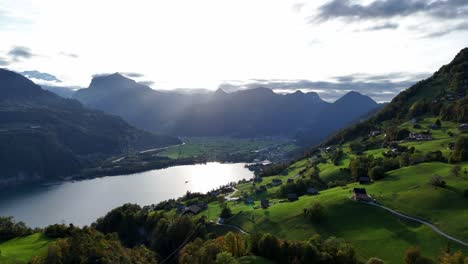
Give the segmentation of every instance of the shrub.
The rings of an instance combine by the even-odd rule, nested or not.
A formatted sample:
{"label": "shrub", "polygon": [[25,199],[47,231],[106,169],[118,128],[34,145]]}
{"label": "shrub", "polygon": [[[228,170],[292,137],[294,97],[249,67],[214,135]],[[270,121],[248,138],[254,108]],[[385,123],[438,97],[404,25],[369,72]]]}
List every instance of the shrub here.
{"label": "shrub", "polygon": [[446,182],[442,179],[442,177],[438,175],[435,175],[431,178],[430,183],[431,185],[435,187],[440,187],[442,188],[446,186]]}
{"label": "shrub", "polygon": [[375,257],[371,258],[367,261],[367,264],[384,264],[384,261],[378,258],[373,258]]}
{"label": "shrub", "polygon": [[369,177],[373,180],[377,180],[381,179],[385,177],[385,172],[383,167],[381,166],[375,166],[369,170]]}
{"label": "shrub", "polygon": [[325,219],[326,217],[326,211],[324,206],[319,203],[314,203],[310,208],[306,210],[306,216],[310,218],[311,220],[315,222],[319,222]]}
{"label": "shrub", "polygon": [[224,218],[224,219],[228,218],[232,216],[232,212],[230,208],[228,206],[224,206],[221,212],[220,217],[220,218]]}

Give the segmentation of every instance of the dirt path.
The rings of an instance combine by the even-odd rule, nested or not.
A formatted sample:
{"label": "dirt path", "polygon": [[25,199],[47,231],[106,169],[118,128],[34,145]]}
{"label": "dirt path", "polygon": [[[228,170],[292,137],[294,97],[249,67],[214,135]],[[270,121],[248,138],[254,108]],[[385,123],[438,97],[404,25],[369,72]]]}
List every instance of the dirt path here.
{"label": "dirt path", "polygon": [[439,229],[431,223],[411,216],[398,212],[392,209],[376,203],[364,202],[362,202],[371,205],[376,206],[388,211],[393,214],[401,218],[402,218],[418,222],[427,226],[440,235],[446,238],[464,246],[468,247],[468,243],[460,240],[449,235],[445,233]]}

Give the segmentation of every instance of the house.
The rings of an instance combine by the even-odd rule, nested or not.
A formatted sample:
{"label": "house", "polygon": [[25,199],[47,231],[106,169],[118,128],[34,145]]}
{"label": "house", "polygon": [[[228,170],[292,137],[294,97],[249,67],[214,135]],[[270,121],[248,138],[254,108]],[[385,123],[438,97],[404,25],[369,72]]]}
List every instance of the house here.
{"label": "house", "polygon": [[208,204],[204,201],[199,201],[197,205],[198,205],[198,208],[199,206],[201,210],[204,210],[208,208]]}
{"label": "house", "polygon": [[298,200],[298,197],[296,193],[290,193],[286,196],[288,197],[288,201],[290,201],[290,202]]}
{"label": "house", "polygon": [[183,213],[185,212],[185,208],[186,208],[184,204],[180,203],[176,203],[176,212],[179,213]]}
{"label": "house", "polygon": [[454,150],[455,146],[455,143],[452,142],[448,144],[448,149],[450,150]]}
{"label": "house", "polygon": [[258,194],[265,192],[267,190],[266,186],[260,186],[254,191]]}
{"label": "house", "polygon": [[311,195],[315,195],[318,194],[318,190],[316,188],[310,187],[307,189],[307,194]]}
{"label": "house", "polygon": [[186,207],[184,213],[185,214],[192,214],[196,215],[197,214],[201,211],[201,208],[197,205],[193,205]]}
{"label": "house", "polygon": [[255,177],[254,180],[255,183],[259,183],[263,181],[262,177]]}
{"label": "house", "polygon": [[372,199],[367,193],[365,188],[354,188],[353,191],[353,199],[357,201],[364,201],[368,202],[372,201]]}
{"label": "house", "polygon": [[274,186],[278,186],[282,184],[282,180],[280,179],[273,179],[272,183],[273,185]]}
{"label": "house", "polygon": [[433,139],[430,133],[422,133],[410,132],[408,139],[410,140],[423,141],[427,140],[431,140]]}
{"label": "house", "polygon": [[367,176],[361,176],[363,177],[359,177],[359,183],[362,184],[367,184],[371,182],[370,178]]}
{"label": "house", "polygon": [[261,201],[261,205],[262,209],[267,209],[270,205],[269,200],[265,199],[262,199]]}
{"label": "house", "polygon": [[458,129],[461,131],[465,132],[468,131],[468,124],[462,124],[460,125],[459,125]]}

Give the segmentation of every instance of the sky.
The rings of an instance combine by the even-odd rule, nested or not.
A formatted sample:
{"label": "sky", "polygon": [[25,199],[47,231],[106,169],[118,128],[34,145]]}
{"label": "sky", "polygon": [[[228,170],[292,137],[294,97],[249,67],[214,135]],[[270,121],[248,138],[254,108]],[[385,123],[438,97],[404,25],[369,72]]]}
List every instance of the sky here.
{"label": "sky", "polygon": [[425,78],[452,59],[457,52],[468,45],[468,0],[315,0],[311,1],[289,0],[170,0],[65,1],[61,0],[1,0],[0,5],[0,67],[18,71],[35,70],[55,76],[61,81],[53,84],[74,87],[87,87],[95,74],[120,72],[155,89],[200,88],[214,90],[220,87],[228,91],[262,86],[271,88],[278,92],[289,92],[297,90],[318,92],[323,99],[334,100],[351,89],[366,94],[378,101],[389,101],[399,92],[419,80]]}

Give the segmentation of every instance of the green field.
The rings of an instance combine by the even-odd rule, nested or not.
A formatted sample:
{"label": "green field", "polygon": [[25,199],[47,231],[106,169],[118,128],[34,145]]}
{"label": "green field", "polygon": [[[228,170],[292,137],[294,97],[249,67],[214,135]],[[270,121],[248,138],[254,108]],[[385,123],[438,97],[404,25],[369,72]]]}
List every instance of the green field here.
{"label": "green field", "polygon": [[294,150],[298,147],[289,140],[283,139],[246,139],[223,137],[192,137],[190,138],[183,138],[184,145],[169,148],[159,153],[158,155],[175,159],[180,158],[204,156],[214,159],[227,155],[247,155],[254,151],[276,146],[278,145],[283,152],[289,152]]}
{"label": "green field", "polygon": [[[350,242],[363,260],[373,257],[383,258],[387,263],[402,263],[403,255],[406,248],[415,245],[421,248],[423,254],[435,259],[447,245],[453,250],[461,250],[467,255],[468,248],[449,241],[424,225],[407,220],[403,220],[380,208],[350,200],[353,187],[363,187],[382,204],[396,210],[431,222],[448,234],[464,241],[468,241],[468,200],[463,197],[463,191],[468,188],[468,178],[463,175],[456,177],[449,173],[453,165],[439,162],[417,164],[389,172],[384,179],[368,185],[360,186],[356,183],[324,190],[317,196],[302,196],[298,201],[281,203],[277,197],[278,186],[268,189],[267,193],[256,195],[251,183],[238,184],[237,197],[246,194],[255,199],[255,205],[248,206],[238,202],[229,203],[235,215],[228,224],[238,226],[249,232],[270,232],[283,239],[305,240],[317,233],[324,237],[335,236]],[[442,129],[433,131],[434,140],[419,142],[401,142],[402,145],[415,146],[417,152],[441,150],[446,156],[449,152],[447,145],[455,139],[447,135],[447,130],[455,130],[456,123],[444,122]],[[337,180],[350,180],[349,172],[340,169],[347,168],[351,159],[355,156],[350,150],[348,145],[343,145],[344,156],[336,167],[328,158],[327,153],[321,153],[328,161],[319,165],[321,178],[327,182]],[[287,179],[297,177],[298,172],[305,168],[310,168],[308,160],[301,160],[291,166],[281,175],[264,178],[260,186],[270,182],[276,178],[281,178],[284,184]],[[316,224],[304,217],[303,210],[310,207],[316,201],[325,206],[327,213],[327,220]],[[430,178],[436,174],[442,176],[447,183],[446,188],[435,188],[430,183]],[[214,221],[220,213],[219,203],[210,204],[210,209],[204,213]],[[268,210],[258,209],[260,198],[267,198],[274,203]],[[382,156],[382,152],[389,150],[380,148],[365,151],[366,155]],[[429,119],[421,122],[423,129],[433,123],[436,119]],[[468,167],[468,163],[462,163],[462,170]],[[406,122],[402,127],[410,127]]]}
{"label": "green field", "polygon": [[52,240],[39,233],[38,233],[25,237],[17,238],[0,243],[0,263],[25,263],[31,260],[34,256],[43,255],[46,253],[48,243]]}

